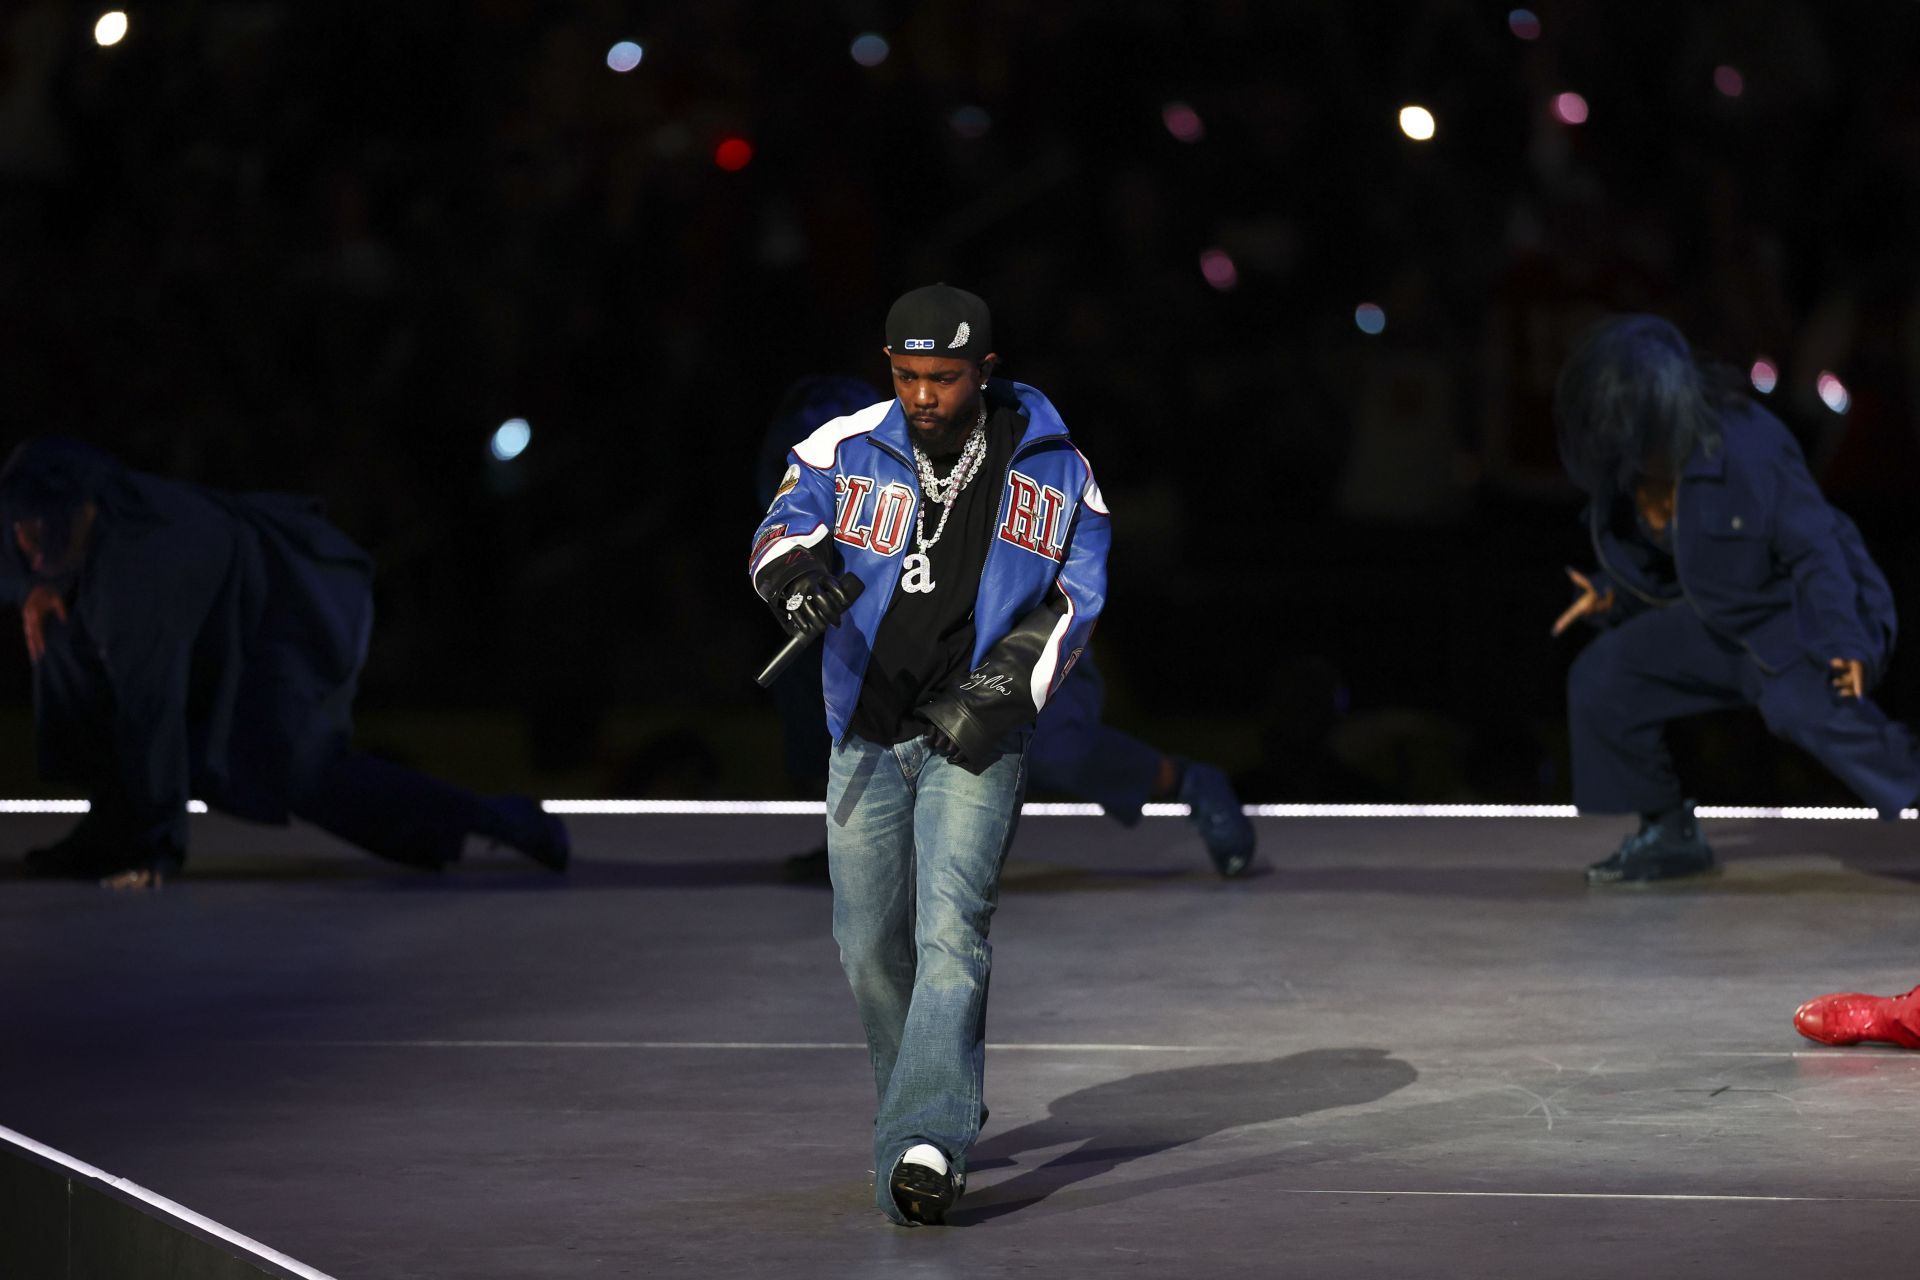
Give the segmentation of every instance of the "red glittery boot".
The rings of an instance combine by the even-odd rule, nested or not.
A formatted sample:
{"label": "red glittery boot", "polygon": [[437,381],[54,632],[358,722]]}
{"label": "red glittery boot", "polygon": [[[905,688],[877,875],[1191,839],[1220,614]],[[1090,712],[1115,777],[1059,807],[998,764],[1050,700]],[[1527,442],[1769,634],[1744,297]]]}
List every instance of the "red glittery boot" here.
{"label": "red glittery boot", "polygon": [[1852,993],[1839,993],[1822,996],[1803,1004],[1794,1015],[1795,1028],[1805,1037],[1829,1045],[1850,1045],[1865,1041],[1888,1042],[1912,1049],[1920,1049],[1920,986],[1904,995],[1889,997]]}

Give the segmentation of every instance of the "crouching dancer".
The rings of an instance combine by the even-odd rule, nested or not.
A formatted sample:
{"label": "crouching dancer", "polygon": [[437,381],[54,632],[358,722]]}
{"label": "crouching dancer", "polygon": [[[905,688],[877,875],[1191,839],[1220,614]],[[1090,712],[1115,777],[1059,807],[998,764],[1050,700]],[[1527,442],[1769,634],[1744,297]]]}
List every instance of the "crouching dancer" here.
{"label": "crouching dancer", "polygon": [[[1025,788],[1027,748],[1035,718],[1083,650],[1103,602],[1109,519],[1090,468],[1047,398],[1028,386],[995,380],[989,311],[977,296],[937,284],[904,294],[888,313],[885,345],[895,397],[828,422],[797,446],[750,555],[752,583],[792,634],[825,630],[822,683],[832,748],[827,795],[828,857],[834,892],[834,934],[867,1036],[879,1101],[874,1127],[876,1204],[893,1222],[938,1224],[964,1185],[965,1159],[983,1120],[985,1014],[991,958],[988,929]],[[835,571],[855,574],[865,589],[849,604]]]}
{"label": "crouching dancer", "polygon": [[1920,791],[1920,763],[1913,736],[1868,697],[1890,656],[1896,631],[1892,595],[1851,520],[1824,500],[1785,426],[1745,394],[1735,373],[1697,365],[1686,341],[1672,325],[1654,316],[1628,316],[1604,323],[1574,355],[1560,378],[1555,406],[1562,456],[1572,477],[1590,495],[1590,535],[1600,569],[1589,578],[1570,571],[1580,594],[1555,625],[1555,635],[1585,616],[1603,627],[1570,668],[1568,694],[1574,798],[1581,811],[1639,813],[1640,825],[1609,858],[1587,869],[1589,883],[1641,882],[1710,871],[1714,859],[1679,785],[1663,739],[1666,723],[1715,709],[1756,707],[1772,733],[1802,747],[1883,814],[1913,804]]}
{"label": "crouching dancer", "polygon": [[569,861],[567,829],[529,798],[487,798],[351,749],[351,706],[372,623],[372,563],[365,553],[319,515],[317,502],[284,495],[223,493],[132,471],[98,448],[49,436],[19,446],[0,475],[0,552],[25,588],[21,615],[33,673],[37,753],[44,778],[85,788],[91,811],[66,838],[25,855],[31,874],[106,880],[113,887],[146,887],[181,867],[186,856],[188,796],[245,819],[281,825],[296,816],[382,857],[433,869],[456,859],[469,833],[514,847],[557,872]]}

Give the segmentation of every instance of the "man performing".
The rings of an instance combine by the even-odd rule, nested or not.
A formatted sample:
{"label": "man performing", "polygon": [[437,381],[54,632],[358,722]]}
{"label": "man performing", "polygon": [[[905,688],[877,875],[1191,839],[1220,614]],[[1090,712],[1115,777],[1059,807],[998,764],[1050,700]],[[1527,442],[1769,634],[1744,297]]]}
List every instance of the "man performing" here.
{"label": "man performing", "polygon": [[[987,306],[973,294],[938,284],[904,294],[887,314],[885,348],[896,398],[828,422],[797,446],[749,557],[752,585],[793,635],[825,631],[822,677],[831,750],[827,794],[828,850],[834,893],[834,933],[867,1037],[879,1100],[874,1129],[876,1204],[899,1224],[938,1224],[964,1185],[965,1159],[983,1120],[985,1013],[998,878],[1020,811],[1032,723],[1081,653],[1104,602],[1109,517],[1091,471],[1050,402],[1030,386],[990,381],[996,358]],[[866,588],[852,602],[834,573],[842,566]]]}
{"label": "man performing", "polygon": [[529,799],[488,799],[350,749],[351,704],[372,624],[371,561],[322,517],[314,501],[278,495],[229,495],[134,472],[98,448],[55,437],[20,445],[0,473],[0,513],[7,555],[24,583],[23,626],[33,673],[38,758],[45,778],[86,788],[91,810],[67,838],[26,855],[33,873],[145,885],[181,867],[186,855],[188,797],[241,818],[282,825],[294,815],[382,857],[434,869],[456,858],[469,832],[515,848],[556,871],[570,855],[566,827]]}
{"label": "man performing", "polygon": [[[1027,759],[1031,784],[1101,804],[1107,815],[1126,827],[1138,825],[1144,803],[1183,802],[1216,871],[1229,879],[1251,870],[1257,837],[1226,774],[1214,765],[1175,757],[1103,722],[1104,683],[1090,650],[1074,664],[1037,719]],[[790,387],[764,438],[755,480],[763,508],[773,501],[792,447],[829,419],[855,412],[883,398],[872,384],[850,377],[810,376]],[[787,771],[799,790],[817,792],[826,772],[828,738],[822,716],[821,671],[816,663],[796,663],[770,687],[781,718]],[[827,854],[824,848],[787,859],[789,876],[797,880],[824,883],[828,878]]]}
{"label": "man performing", "polygon": [[1583,812],[1638,812],[1642,822],[1612,856],[1587,870],[1589,884],[1648,881],[1707,872],[1715,861],[1677,782],[1663,736],[1667,722],[1720,708],[1757,707],[1771,732],[1802,747],[1883,813],[1896,813],[1920,796],[1920,764],[1912,734],[1867,698],[1891,655],[1896,628],[1892,595],[1851,520],[1825,503],[1786,427],[1746,395],[1737,375],[1698,365],[1677,328],[1644,314],[1609,320],[1592,333],[1561,373],[1555,407],[1561,455],[1572,478],[1591,497],[1587,516],[1600,571],[1588,576],[1567,570],[1581,594],[1554,624],[1553,635],[1586,617],[1603,627],[1569,670],[1568,697],[1575,802]]}

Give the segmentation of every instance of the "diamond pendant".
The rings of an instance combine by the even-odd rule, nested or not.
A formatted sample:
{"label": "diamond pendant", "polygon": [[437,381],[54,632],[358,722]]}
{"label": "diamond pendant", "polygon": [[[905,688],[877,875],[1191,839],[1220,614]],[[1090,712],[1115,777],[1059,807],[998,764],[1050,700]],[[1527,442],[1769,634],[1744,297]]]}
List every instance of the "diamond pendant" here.
{"label": "diamond pendant", "polygon": [[915,552],[906,556],[903,561],[903,575],[900,585],[901,590],[910,593],[930,593],[936,588],[932,577],[930,559],[925,553]]}

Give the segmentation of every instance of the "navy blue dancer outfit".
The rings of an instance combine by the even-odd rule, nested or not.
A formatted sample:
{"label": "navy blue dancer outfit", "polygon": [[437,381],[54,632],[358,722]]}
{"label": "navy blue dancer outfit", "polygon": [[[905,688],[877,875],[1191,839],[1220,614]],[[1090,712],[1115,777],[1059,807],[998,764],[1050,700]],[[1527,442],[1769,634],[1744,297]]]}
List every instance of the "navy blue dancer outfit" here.
{"label": "navy blue dancer outfit", "polygon": [[[1897,629],[1892,594],[1851,519],[1824,501],[1789,430],[1750,397],[1704,385],[1707,414],[1671,453],[1671,517],[1655,530],[1636,508],[1630,482],[1609,484],[1576,456],[1568,465],[1595,495],[1586,515],[1599,570],[1590,581],[1613,605],[1595,618],[1602,629],[1570,668],[1568,699],[1575,804],[1584,812],[1641,813],[1643,831],[1589,874],[1594,881],[1648,879],[1706,869],[1712,858],[1694,823],[1663,737],[1666,723],[1684,716],[1719,709],[1756,707],[1770,731],[1806,750],[1886,817],[1920,798],[1920,758],[1912,732],[1866,697],[1891,659]],[[1636,343],[1642,360],[1650,339],[1668,355],[1688,350],[1676,330],[1652,317],[1631,317],[1600,333],[1587,359],[1613,362]],[[1860,663],[1865,677],[1860,697],[1835,687],[1835,661]],[[1623,396],[1643,416],[1657,413],[1665,390],[1642,385]],[[1661,369],[1658,355],[1654,378],[1682,379],[1677,361]],[[1591,368],[1576,380],[1593,386]]]}
{"label": "navy blue dancer outfit", "polygon": [[[570,849],[565,826],[524,797],[487,798],[351,749],[351,706],[372,626],[372,559],[321,516],[317,500],[280,494],[229,494],[135,472],[95,447],[51,436],[20,445],[0,473],[0,527],[10,571],[28,586],[59,592],[67,617],[44,619],[45,651],[33,663],[36,747],[43,776],[87,791],[91,811],[67,839],[28,855],[29,868],[41,874],[98,877],[126,870],[170,871],[185,860],[188,797],[240,818],[279,825],[296,816],[382,857],[428,868],[456,859],[468,833],[514,847],[555,870],[564,869]],[[37,566],[21,530],[33,529],[49,552]]]}

